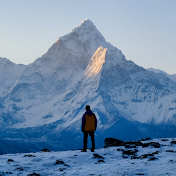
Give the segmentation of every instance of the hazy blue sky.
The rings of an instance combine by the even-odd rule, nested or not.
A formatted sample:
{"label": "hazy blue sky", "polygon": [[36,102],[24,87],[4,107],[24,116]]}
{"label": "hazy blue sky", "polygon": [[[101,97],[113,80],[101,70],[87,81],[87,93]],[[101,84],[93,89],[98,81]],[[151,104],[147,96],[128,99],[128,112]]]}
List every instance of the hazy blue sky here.
{"label": "hazy blue sky", "polygon": [[137,64],[145,68],[149,68],[151,67],[163,70],[170,74],[176,73],[176,0],[0,0],[0,57],[4,57],[9,59],[13,62],[27,64],[31,63],[36,59],[45,53],[58,38],[70,32],[75,27],[87,18],[91,20],[102,34],[106,40],[121,50],[128,60],[132,60]]}

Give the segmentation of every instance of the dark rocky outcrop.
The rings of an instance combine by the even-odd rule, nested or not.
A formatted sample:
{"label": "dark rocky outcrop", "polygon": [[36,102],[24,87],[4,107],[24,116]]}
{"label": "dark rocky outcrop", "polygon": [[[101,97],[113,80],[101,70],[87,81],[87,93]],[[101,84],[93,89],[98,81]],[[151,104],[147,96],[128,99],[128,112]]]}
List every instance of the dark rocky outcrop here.
{"label": "dark rocky outcrop", "polygon": [[14,160],[12,159],[8,159],[7,163],[8,162],[14,162]]}
{"label": "dark rocky outcrop", "polygon": [[150,161],[158,159],[159,158],[153,157],[149,158],[148,161]]}
{"label": "dark rocky outcrop", "polygon": [[27,176],[40,176],[40,174],[36,173],[33,172],[32,174],[28,174]]}
{"label": "dark rocky outcrop", "polygon": [[145,154],[138,156],[132,156],[131,159],[143,159],[147,158],[154,157],[154,155],[159,153],[159,151],[157,151],[152,153],[146,154]]}
{"label": "dark rocky outcrop", "polygon": [[23,171],[24,170],[22,166],[18,167],[17,166],[16,170],[21,171]]}
{"label": "dark rocky outcrop", "polygon": [[68,166],[65,162],[59,159],[60,160],[56,160],[55,165],[62,164],[60,165]]}
{"label": "dark rocky outcrop", "polygon": [[161,141],[168,141],[168,139],[161,139]]}
{"label": "dark rocky outcrop", "polygon": [[145,143],[141,146],[144,147],[152,146],[156,148],[160,148],[160,144],[157,142],[148,142],[150,143]]}
{"label": "dark rocky outcrop", "polygon": [[55,165],[60,164],[66,164],[61,160],[56,160]]}
{"label": "dark rocky outcrop", "polygon": [[102,163],[105,163],[105,161],[101,159],[102,160],[97,160],[99,161],[94,164]]}
{"label": "dark rocky outcrop", "polygon": [[93,158],[104,159],[104,157],[98,154],[94,153],[93,155],[95,157]]}
{"label": "dark rocky outcrop", "polygon": [[104,142],[104,148],[115,146],[125,146],[127,148],[136,148],[136,146],[142,146],[143,144],[140,140],[134,141],[123,141],[113,138],[106,138]]}
{"label": "dark rocky outcrop", "polygon": [[44,152],[50,152],[50,150],[45,148],[40,151]]}
{"label": "dark rocky outcrop", "polygon": [[176,151],[170,150],[165,151],[167,152],[176,153]]}
{"label": "dark rocky outcrop", "polygon": [[139,151],[136,149],[134,150],[127,150],[122,152],[122,154],[129,155],[134,155]]}
{"label": "dark rocky outcrop", "polygon": [[176,141],[171,141],[171,144],[176,144]]}
{"label": "dark rocky outcrop", "polygon": [[34,155],[28,154],[26,155],[23,156],[25,157],[36,157]]}
{"label": "dark rocky outcrop", "polygon": [[141,141],[146,141],[151,140],[151,138],[147,138],[145,139],[141,139]]}
{"label": "dark rocky outcrop", "polygon": [[114,138],[106,138],[104,144],[104,148],[115,146],[123,146],[126,144],[122,141]]}

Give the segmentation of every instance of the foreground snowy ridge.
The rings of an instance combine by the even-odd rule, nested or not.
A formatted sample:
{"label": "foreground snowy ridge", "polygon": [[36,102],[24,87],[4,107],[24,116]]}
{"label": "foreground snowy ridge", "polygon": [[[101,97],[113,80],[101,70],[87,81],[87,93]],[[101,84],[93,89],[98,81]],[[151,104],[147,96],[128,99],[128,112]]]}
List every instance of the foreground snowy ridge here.
{"label": "foreground snowy ridge", "polygon": [[143,147],[141,146],[124,146],[96,149],[94,153],[90,152],[82,152],[79,150],[71,151],[49,152],[24,153],[18,154],[8,154],[0,156],[0,175],[28,175],[30,176],[35,175],[42,176],[51,175],[55,176],[60,175],[66,175],[70,176],[77,175],[83,176],[90,175],[101,176],[124,175],[132,176],[135,175],[164,176],[175,175],[176,171],[176,143],[175,139],[167,138],[169,139],[163,139],[158,139],[138,141],[144,143]]}

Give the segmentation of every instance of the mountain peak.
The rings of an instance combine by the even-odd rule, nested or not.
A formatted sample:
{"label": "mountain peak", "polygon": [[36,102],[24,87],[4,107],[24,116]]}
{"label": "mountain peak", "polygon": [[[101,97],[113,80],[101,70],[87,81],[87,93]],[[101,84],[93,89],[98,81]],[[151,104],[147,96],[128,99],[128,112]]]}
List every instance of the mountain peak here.
{"label": "mountain peak", "polygon": [[95,26],[92,21],[87,18],[85,19],[87,20],[83,20],[81,23],[81,24],[74,28],[74,29],[78,27],[85,27],[83,28],[91,27],[95,27]]}
{"label": "mountain peak", "polygon": [[81,40],[89,38],[90,34],[92,36],[98,36],[98,37],[103,39],[104,41],[104,38],[98,30],[91,20],[87,19],[85,20],[83,20],[79,25],[72,29],[70,33],[59,38],[58,37],[57,43],[60,40],[67,40],[69,37],[69,39],[72,38],[76,38],[74,37],[79,38],[77,37],[81,38]]}

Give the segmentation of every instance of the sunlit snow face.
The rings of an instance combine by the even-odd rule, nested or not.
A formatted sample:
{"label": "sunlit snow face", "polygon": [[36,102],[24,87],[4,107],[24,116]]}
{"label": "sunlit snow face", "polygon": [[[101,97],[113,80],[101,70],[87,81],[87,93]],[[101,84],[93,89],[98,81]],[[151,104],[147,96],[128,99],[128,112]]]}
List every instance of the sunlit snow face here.
{"label": "sunlit snow face", "polygon": [[93,56],[90,62],[90,63],[87,68],[86,72],[86,76],[90,77],[93,76],[97,75],[101,70],[103,65],[105,62],[105,57],[107,49],[102,48],[104,47],[99,47]]}

